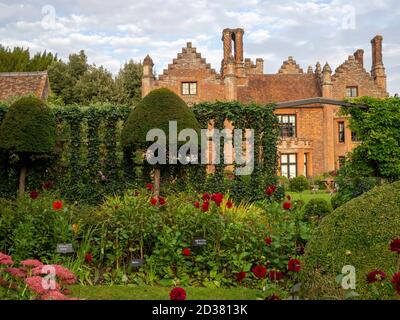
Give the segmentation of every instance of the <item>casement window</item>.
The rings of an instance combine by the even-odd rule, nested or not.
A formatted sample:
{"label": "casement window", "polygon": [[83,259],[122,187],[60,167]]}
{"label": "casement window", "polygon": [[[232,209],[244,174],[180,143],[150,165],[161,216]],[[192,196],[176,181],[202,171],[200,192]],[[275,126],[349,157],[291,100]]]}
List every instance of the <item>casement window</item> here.
{"label": "casement window", "polygon": [[296,115],[278,115],[279,124],[280,128],[280,136],[283,138],[289,138],[296,137]]}
{"label": "casement window", "polygon": [[344,143],[345,141],[345,123],[343,122],[338,122],[338,139],[339,143]]}
{"label": "casement window", "polygon": [[308,155],[306,152],[304,155],[304,170],[303,168],[304,176],[307,177],[308,177]]}
{"label": "casement window", "polygon": [[346,97],[353,98],[358,97],[358,87],[351,86],[353,87],[346,87]]}
{"label": "casement window", "polygon": [[288,178],[293,178],[297,176],[297,154],[281,154],[280,164],[281,170],[281,176],[284,176]]}
{"label": "casement window", "polygon": [[182,82],[182,88],[181,86],[182,95],[197,95],[197,82]]}

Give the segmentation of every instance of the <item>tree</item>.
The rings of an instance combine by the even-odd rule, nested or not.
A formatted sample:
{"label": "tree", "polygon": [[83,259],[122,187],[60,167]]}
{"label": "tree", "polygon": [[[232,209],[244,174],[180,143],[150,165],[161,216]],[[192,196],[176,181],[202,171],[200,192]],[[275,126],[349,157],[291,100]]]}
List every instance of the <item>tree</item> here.
{"label": "tree", "polygon": [[41,100],[34,96],[27,96],[21,98],[12,104],[7,112],[0,128],[0,149],[1,149],[17,156],[19,160],[20,169],[19,186],[19,196],[22,196],[25,190],[25,185],[27,169],[32,162],[38,157],[47,155],[54,150],[56,139],[56,135],[55,120],[47,106]]}
{"label": "tree", "polygon": [[346,170],[350,175],[357,176],[369,176],[387,179],[392,181],[400,179],[400,100],[396,98],[379,99],[375,98],[364,97],[356,100],[355,103],[369,106],[368,110],[352,107],[348,107],[343,110],[350,116],[350,128],[357,136],[361,143],[350,155],[346,165]]}
{"label": "tree", "polygon": [[75,86],[76,102],[83,104],[87,104],[95,102],[108,102],[112,101],[115,92],[114,87],[114,83],[113,79],[112,74],[102,67],[97,68],[94,66],[90,66],[86,72],[82,75],[76,83]]}
{"label": "tree", "polygon": [[123,68],[121,68],[115,80],[115,102],[123,104],[133,104],[137,102],[141,99],[141,83],[142,79],[143,67],[141,63],[135,63],[132,59],[130,61],[124,64]]}
{"label": "tree", "polygon": [[[200,126],[193,113],[182,99],[167,88],[162,88],[151,91],[131,112],[123,129],[121,138],[124,149],[132,148],[141,150],[145,150],[153,143],[146,141],[146,136],[149,131],[153,129],[159,129],[163,131],[168,139],[169,135],[169,121],[176,121],[178,133],[184,129],[194,129],[199,135],[200,131]],[[155,195],[158,196],[160,189],[160,165],[154,166],[154,175]]]}

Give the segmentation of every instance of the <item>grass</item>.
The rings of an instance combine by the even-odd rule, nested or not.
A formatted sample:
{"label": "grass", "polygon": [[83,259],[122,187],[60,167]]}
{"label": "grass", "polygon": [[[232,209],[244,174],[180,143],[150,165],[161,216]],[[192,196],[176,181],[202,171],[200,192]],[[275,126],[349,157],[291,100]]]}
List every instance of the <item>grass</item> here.
{"label": "grass", "polygon": [[[139,286],[135,285],[113,285],[111,286],[73,286],[69,289],[73,290],[71,296],[81,299],[90,300],[169,300],[170,287],[147,286],[143,285]],[[242,288],[232,288],[230,289],[214,288],[185,287],[187,295],[187,300],[256,300],[261,291],[262,290],[257,290]]]}
{"label": "grass", "polygon": [[311,190],[307,190],[301,193],[295,192],[290,192],[286,193],[289,194],[292,198],[294,200],[301,200],[305,202],[306,203],[310,201],[311,199],[320,198],[324,199],[329,202],[330,202],[331,198],[330,193],[322,190],[316,192],[315,194],[310,191]]}

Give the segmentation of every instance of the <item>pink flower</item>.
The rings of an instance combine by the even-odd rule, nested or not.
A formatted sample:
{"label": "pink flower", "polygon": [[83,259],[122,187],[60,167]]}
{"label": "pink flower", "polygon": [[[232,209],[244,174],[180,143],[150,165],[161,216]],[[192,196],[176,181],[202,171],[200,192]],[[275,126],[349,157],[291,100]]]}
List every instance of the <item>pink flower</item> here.
{"label": "pink flower", "polygon": [[33,259],[29,259],[27,260],[21,261],[21,265],[25,267],[38,267],[43,265],[39,260]]}
{"label": "pink flower", "polygon": [[[45,285],[46,285],[48,280],[45,279],[40,276],[34,276],[26,279],[25,278],[25,282],[30,289],[32,291],[38,294],[43,294],[50,290],[50,288],[46,288]],[[60,285],[56,283],[56,290],[60,289]]]}
{"label": "pink flower", "polygon": [[12,276],[16,278],[25,278],[27,275],[26,271],[24,269],[20,268],[6,268],[5,271],[6,272],[10,274]]}
{"label": "pink flower", "polygon": [[60,292],[55,290],[51,290],[43,294],[38,298],[41,300],[66,300],[67,297],[63,294]]}
{"label": "pink flower", "polygon": [[4,254],[0,252],[0,265],[10,265],[14,264],[13,260],[12,260],[11,256]]}
{"label": "pink flower", "polygon": [[32,269],[32,275],[36,276],[49,274],[51,269],[50,267],[53,267],[55,271],[56,275],[56,277],[60,279],[61,283],[66,285],[73,284],[76,282],[76,277],[70,270],[59,265],[43,265]]}

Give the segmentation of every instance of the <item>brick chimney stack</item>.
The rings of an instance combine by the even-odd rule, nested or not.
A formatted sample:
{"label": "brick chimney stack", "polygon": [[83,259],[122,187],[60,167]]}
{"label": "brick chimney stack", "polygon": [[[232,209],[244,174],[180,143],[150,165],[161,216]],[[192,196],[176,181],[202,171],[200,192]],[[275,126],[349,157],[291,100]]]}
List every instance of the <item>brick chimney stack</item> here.
{"label": "brick chimney stack", "polygon": [[379,35],[377,35],[371,40],[372,48],[372,64],[371,75],[373,78],[376,84],[382,89],[386,91],[386,77],[384,65],[383,63],[382,46],[383,37]]}
{"label": "brick chimney stack", "polygon": [[363,67],[364,67],[364,50],[360,49],[358,49],[354,54],[354,56],[357,62]]}

